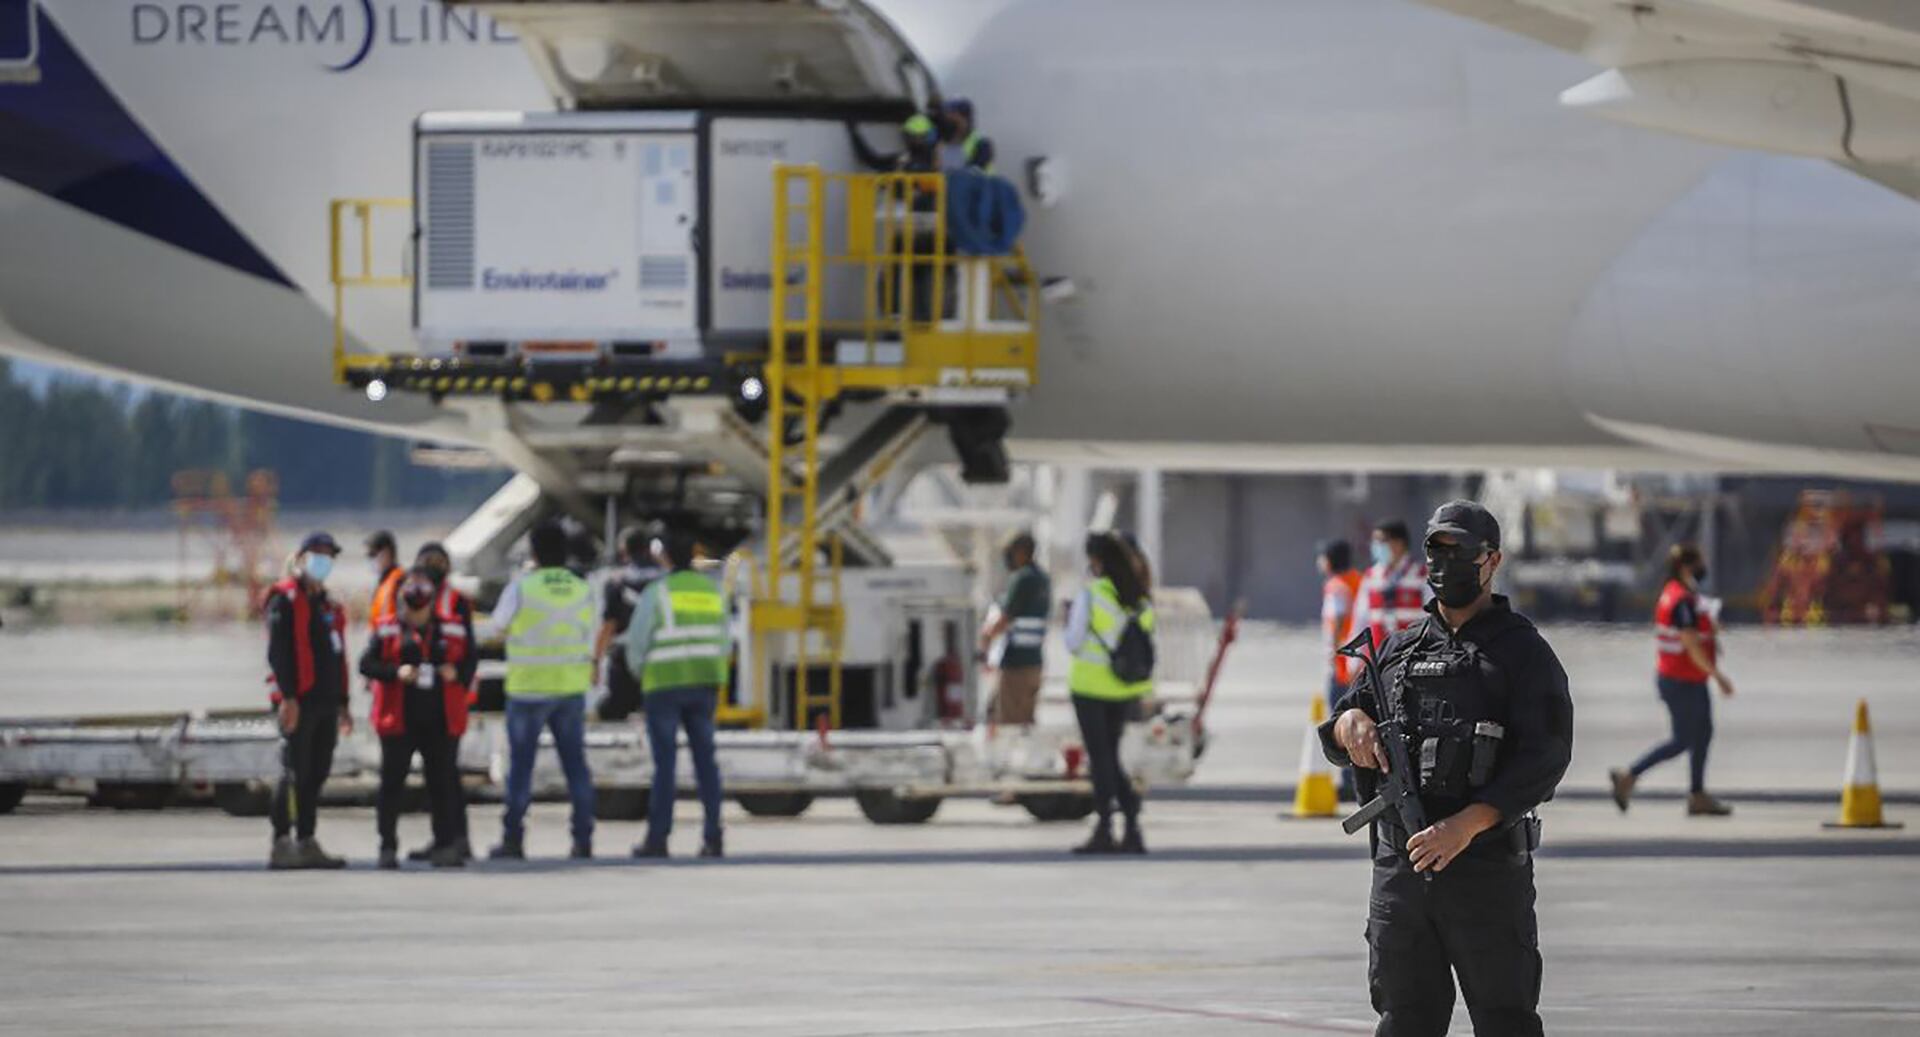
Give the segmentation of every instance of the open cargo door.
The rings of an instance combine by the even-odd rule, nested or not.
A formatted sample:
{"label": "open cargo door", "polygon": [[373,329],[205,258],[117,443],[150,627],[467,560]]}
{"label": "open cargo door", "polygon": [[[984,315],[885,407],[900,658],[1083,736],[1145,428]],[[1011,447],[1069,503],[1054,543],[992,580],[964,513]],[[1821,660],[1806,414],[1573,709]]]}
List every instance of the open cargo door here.
{"label": "open cargo door", "polygon": [[475,7],[519,35],[560,108],[586,109],[717,106],[784,107],[808,104],[889,107],[924,104],[933,90],[930,76],[907,42],[889,22],[861,0],[447,0],[454,5]]}

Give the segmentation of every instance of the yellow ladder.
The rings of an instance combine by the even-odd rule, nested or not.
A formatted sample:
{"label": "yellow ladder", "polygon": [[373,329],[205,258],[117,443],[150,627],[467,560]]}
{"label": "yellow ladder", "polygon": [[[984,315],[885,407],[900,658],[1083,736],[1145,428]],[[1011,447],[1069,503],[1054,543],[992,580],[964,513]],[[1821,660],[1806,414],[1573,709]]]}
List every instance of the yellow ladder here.
{"label": "yellow ladder", "polygon": [[[825,181],[818,166],[780,167],[775,170],[771,321],[765,378],[768,401],[767,578],[753,609],[756,666],[764,703],[772,705],[765,686],[768,634],[779,633],[795,637],[794,727],[805,730],[816,710],[824,709],[828,725],[837,730],[842,724],[842,653],[845,615],[842,593],[843,546],[838,536],[831,537],[830,598],[819,602],[821,540],[818,527],[821,413],[826,389],[822,355]],[[787,600],[783,505],[791,497],[799,497],[799,530],[796,574],[798,601]],[[787,426],[796,417],[801,428],[799,479],[796,486],[787,470]],[[798,258],[803,274],[799,315],[790,314],[788,273]],[[812,690],[809,670],[820,660],[826,663],[829,678],[824,693]],[[791,371],[790,342],[797,335],[803,344],[798,369]],[[801,240],[793,238],[796,216],[805,222]],[[815,634],[825,643],[824,659],[815,656]],[[796,409],[788,399],[789,391],[800,401]],[[795,188],[803,189],[803,200],[795,202]]]}

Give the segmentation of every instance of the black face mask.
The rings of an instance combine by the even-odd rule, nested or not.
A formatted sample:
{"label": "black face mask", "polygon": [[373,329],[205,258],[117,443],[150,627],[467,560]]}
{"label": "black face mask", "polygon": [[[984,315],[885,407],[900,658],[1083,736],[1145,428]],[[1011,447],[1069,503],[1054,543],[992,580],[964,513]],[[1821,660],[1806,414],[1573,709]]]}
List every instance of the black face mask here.
{"label": "black face mask", "polygon": [[1692,579],[1697,583],[1704,582],[1707,578],[1709,570],[1704,564],[1693,567],[1691,571]]}
{"label": "black face mask", "polygon": [[1430,548],[1428,552],[1429,577],[1427,581],[1441,605],[1455,609],[1467,607],[1479,598],[1482,592],[1480,565],[1472,559],[1459,557],[1456,552],[1442,552]]}

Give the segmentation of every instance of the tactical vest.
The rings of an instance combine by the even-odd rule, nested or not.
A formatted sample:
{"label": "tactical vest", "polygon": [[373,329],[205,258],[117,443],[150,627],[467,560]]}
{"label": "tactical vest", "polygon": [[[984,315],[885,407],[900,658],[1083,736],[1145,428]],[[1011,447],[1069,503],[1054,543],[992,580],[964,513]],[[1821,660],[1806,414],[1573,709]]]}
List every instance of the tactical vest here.
{"label": "tactical vest", "polygon": [[[1505,749],[1505,731],[1510,709],[1510,688],[1507,676],[1478,643],[1449,636],[1440,620],[1429,618],[1420,638],[1382,671],[1392,690],[1380,706],[1384,716],[1403,714],[1410,720],[1408,756],[1419,772],[1422,799],[1433,798],[1442,806],[1456,808],[1476,789],[1488,783]],[[1481,636],[1488,643],[1529,625],[1515,616],[1511,621]]]}
{"label": "tactical vest", "polygon": [[520,603],[507,632],[507,695],[512,696],[561,696],[587,693],[593,682],[594,607],[589,582],[563,568],[544,568],[525,574],[520,581]]}
{"label": "tactical vest", "polygon": [[726,625],[724,602],[719,586],[711,578],[690,570],[678,570],[655,584],[656,606],[653,616],[655,624],[640,677],[643,693],[679,688],[721,688],[727,683],[731,645]]}
{"label": "tactical vest", "polygon": [[[1110,579],[1100,578],[1089,589],[1090,607],[1088,637],[1074,653],[1069,675],[1069,689],[1072,694],[1101,699],[1124,701],[1143,697],[1153,692],[1152,680],[1130,684],[1123,682],[1113,671],[1110,658],[1112,646],[1117,643],[1126,625],[1127,614]],[[1155,617],[1150,602],[1142,600],[1138,616],[1142,628],[1149,634],[1154,633]]]}

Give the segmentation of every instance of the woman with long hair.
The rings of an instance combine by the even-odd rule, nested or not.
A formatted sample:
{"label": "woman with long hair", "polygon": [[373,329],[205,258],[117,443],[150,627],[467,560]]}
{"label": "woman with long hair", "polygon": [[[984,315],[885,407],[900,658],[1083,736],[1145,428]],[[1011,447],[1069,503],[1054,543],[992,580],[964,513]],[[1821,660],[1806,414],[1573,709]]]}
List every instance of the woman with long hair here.
{"label": "woman with long hair", "polygon": [[[1131,622],[1151,636],[1155,615],[1132,552],[1113,534],[1091,533],[1085,542],[1090,582],[1073,601],[1067,625],[1066,645],[1072,654],[1069,688],[1082,735],[1094,791],[1097,821],[1089,840],[1073,850],[1078,854],[1146,853],[1139,824],[1140,796],[1120,763],[1120,743],[1138,701],[1152,692],[1151,680],[1126,682],[1113,671],[1113,654]],[[1125,816],[1125,835],[1115,841],[1111,818],[1116,808]]]}

